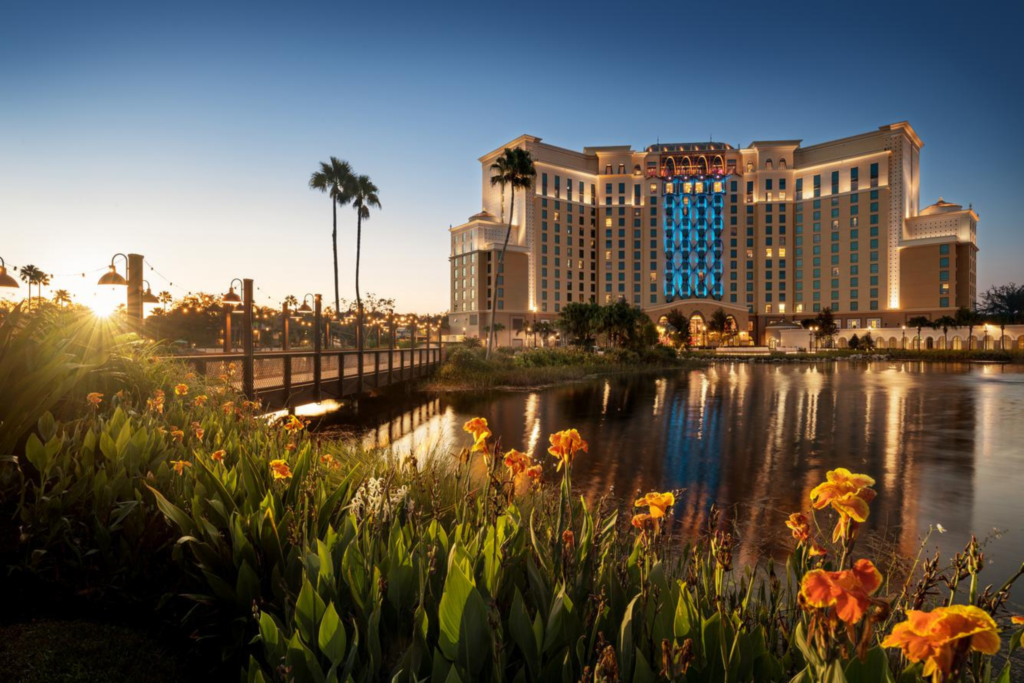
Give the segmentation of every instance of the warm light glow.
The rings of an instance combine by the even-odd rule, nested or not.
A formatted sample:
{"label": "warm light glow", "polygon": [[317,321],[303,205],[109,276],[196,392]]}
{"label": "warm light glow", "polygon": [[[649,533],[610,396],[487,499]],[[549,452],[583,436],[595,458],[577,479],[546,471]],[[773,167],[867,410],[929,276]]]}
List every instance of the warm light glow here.
{"label": "warm light glow", "polygon": [[98,317],[108,317],[117,311],[120,306],[126,304],[126,288],[122,285],[111,285],[109,286],[97,286],[90,296],[83,298],[81,302],[85,305]]}

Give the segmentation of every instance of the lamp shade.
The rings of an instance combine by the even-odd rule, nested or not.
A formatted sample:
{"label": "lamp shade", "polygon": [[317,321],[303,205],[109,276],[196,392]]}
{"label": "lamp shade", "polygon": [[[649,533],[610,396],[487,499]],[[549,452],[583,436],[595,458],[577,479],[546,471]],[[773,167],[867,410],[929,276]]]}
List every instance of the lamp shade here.
{"label": "lamp shade", "polygon": [[13,277],[8,274],[5,266],[0,265],[0,287],[9,288],[19,288],[20,286],[18,282]]}
{"label": "lamp shade", "polygon": [[111,264],[108,271],[98,280],[98,285],[123,286],[127,286],[127,281],[116,270],[115,266]]}
{"label": "lamp shade", "polygon": [[304,301],[301,306],[296,311],[301,314],[310,314],[314,311],[309,305],[309,304]]}
{"label": "lamp shade", "polygon": [[148,286],[142,297],[142,304],[159,304],[160,302],[159,298],[152,293],[150,288]]}
{"label": "lamp shade", "polygon": [[233,285],[227,294],[222,297],[222,302],[226,304],[239,304],[243,301],[235,291]]}

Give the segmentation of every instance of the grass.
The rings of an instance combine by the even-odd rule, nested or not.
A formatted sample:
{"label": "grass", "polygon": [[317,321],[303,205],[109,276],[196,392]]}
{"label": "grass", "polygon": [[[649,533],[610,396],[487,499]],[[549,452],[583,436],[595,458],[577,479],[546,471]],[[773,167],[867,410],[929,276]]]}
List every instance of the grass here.
{"label": "grass", "polygon": [[154,635],[127,626],[80,620],[38,619],[29,622],[0,626],[0,681],[17,681],[25,683],[120,683],[127,681],[142,683],[176,683],[187,680],[203,680],[185,666],[180,653],[175,652]]}
{"label": "grass", "polygon": [[682,359],[673,350],[662,347],[640,353],[623,349],[615,349],[598,354],[570,348],[526,349],[522,350],[500,349],[487,361],[482,349],[463,348],[453,351],[438,372],[425,386],[426,390],[435,392],[454,391],[476,391],[494,389],[526,389],[578,381],[605,374],[644,372],[674,367],[684,367],[692,361]]}

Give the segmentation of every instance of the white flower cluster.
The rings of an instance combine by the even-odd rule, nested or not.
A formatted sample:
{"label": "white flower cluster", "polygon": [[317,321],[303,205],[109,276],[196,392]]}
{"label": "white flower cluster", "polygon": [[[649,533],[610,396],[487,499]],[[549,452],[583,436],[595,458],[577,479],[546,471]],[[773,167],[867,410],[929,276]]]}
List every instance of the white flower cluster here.
{"label": "white flower cluster", "polygon": [[361,485],[350,504],[350,509],[359,521],[368,518],[378,518],[383,521],[389,520],[393,515],[397,513],[408,492],[408,486],[403,486],[390,490],[385,489],[384,478],[370,478]]}

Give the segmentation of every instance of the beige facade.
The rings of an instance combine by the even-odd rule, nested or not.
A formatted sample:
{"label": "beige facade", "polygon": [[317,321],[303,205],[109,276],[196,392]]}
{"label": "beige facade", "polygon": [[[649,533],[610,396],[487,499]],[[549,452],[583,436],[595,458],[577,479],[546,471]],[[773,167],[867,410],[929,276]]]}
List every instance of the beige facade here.
{"label": "beige facade", "polygon": [[[718,142],[658,144],[637,152],[628,146],[587,147],[581,152],[555,147],[525,134],[481,158],[482,211],[451,230],[452,290],[450,321],[453,333],[483,337],[491,287],[498,286],[497,320],[506,327],[501,343],[521,344],[512,328],[535,319],[554,319],[567,303],[593,301],[604,304],[621,300],[644,309],[654,319],[683,304],[705,318],[718,306],[726,310],[756,342],[762,342],[769,324],[812,317],[827,307],[850,329],[900,325],[908,315],[941,314],[974,301],[977,213],[943,201],[919,211],[919,156],[923,143],[906,122],[881,127],[876,131],[806,147],[798,140],[756,141],[741,149]],[[490,166],[506,147],[522,147],[531,153],[538,173],[532,189],[512,197],[490,183]],[[492,273],[512,213],[512,227],[504,273]]]}

